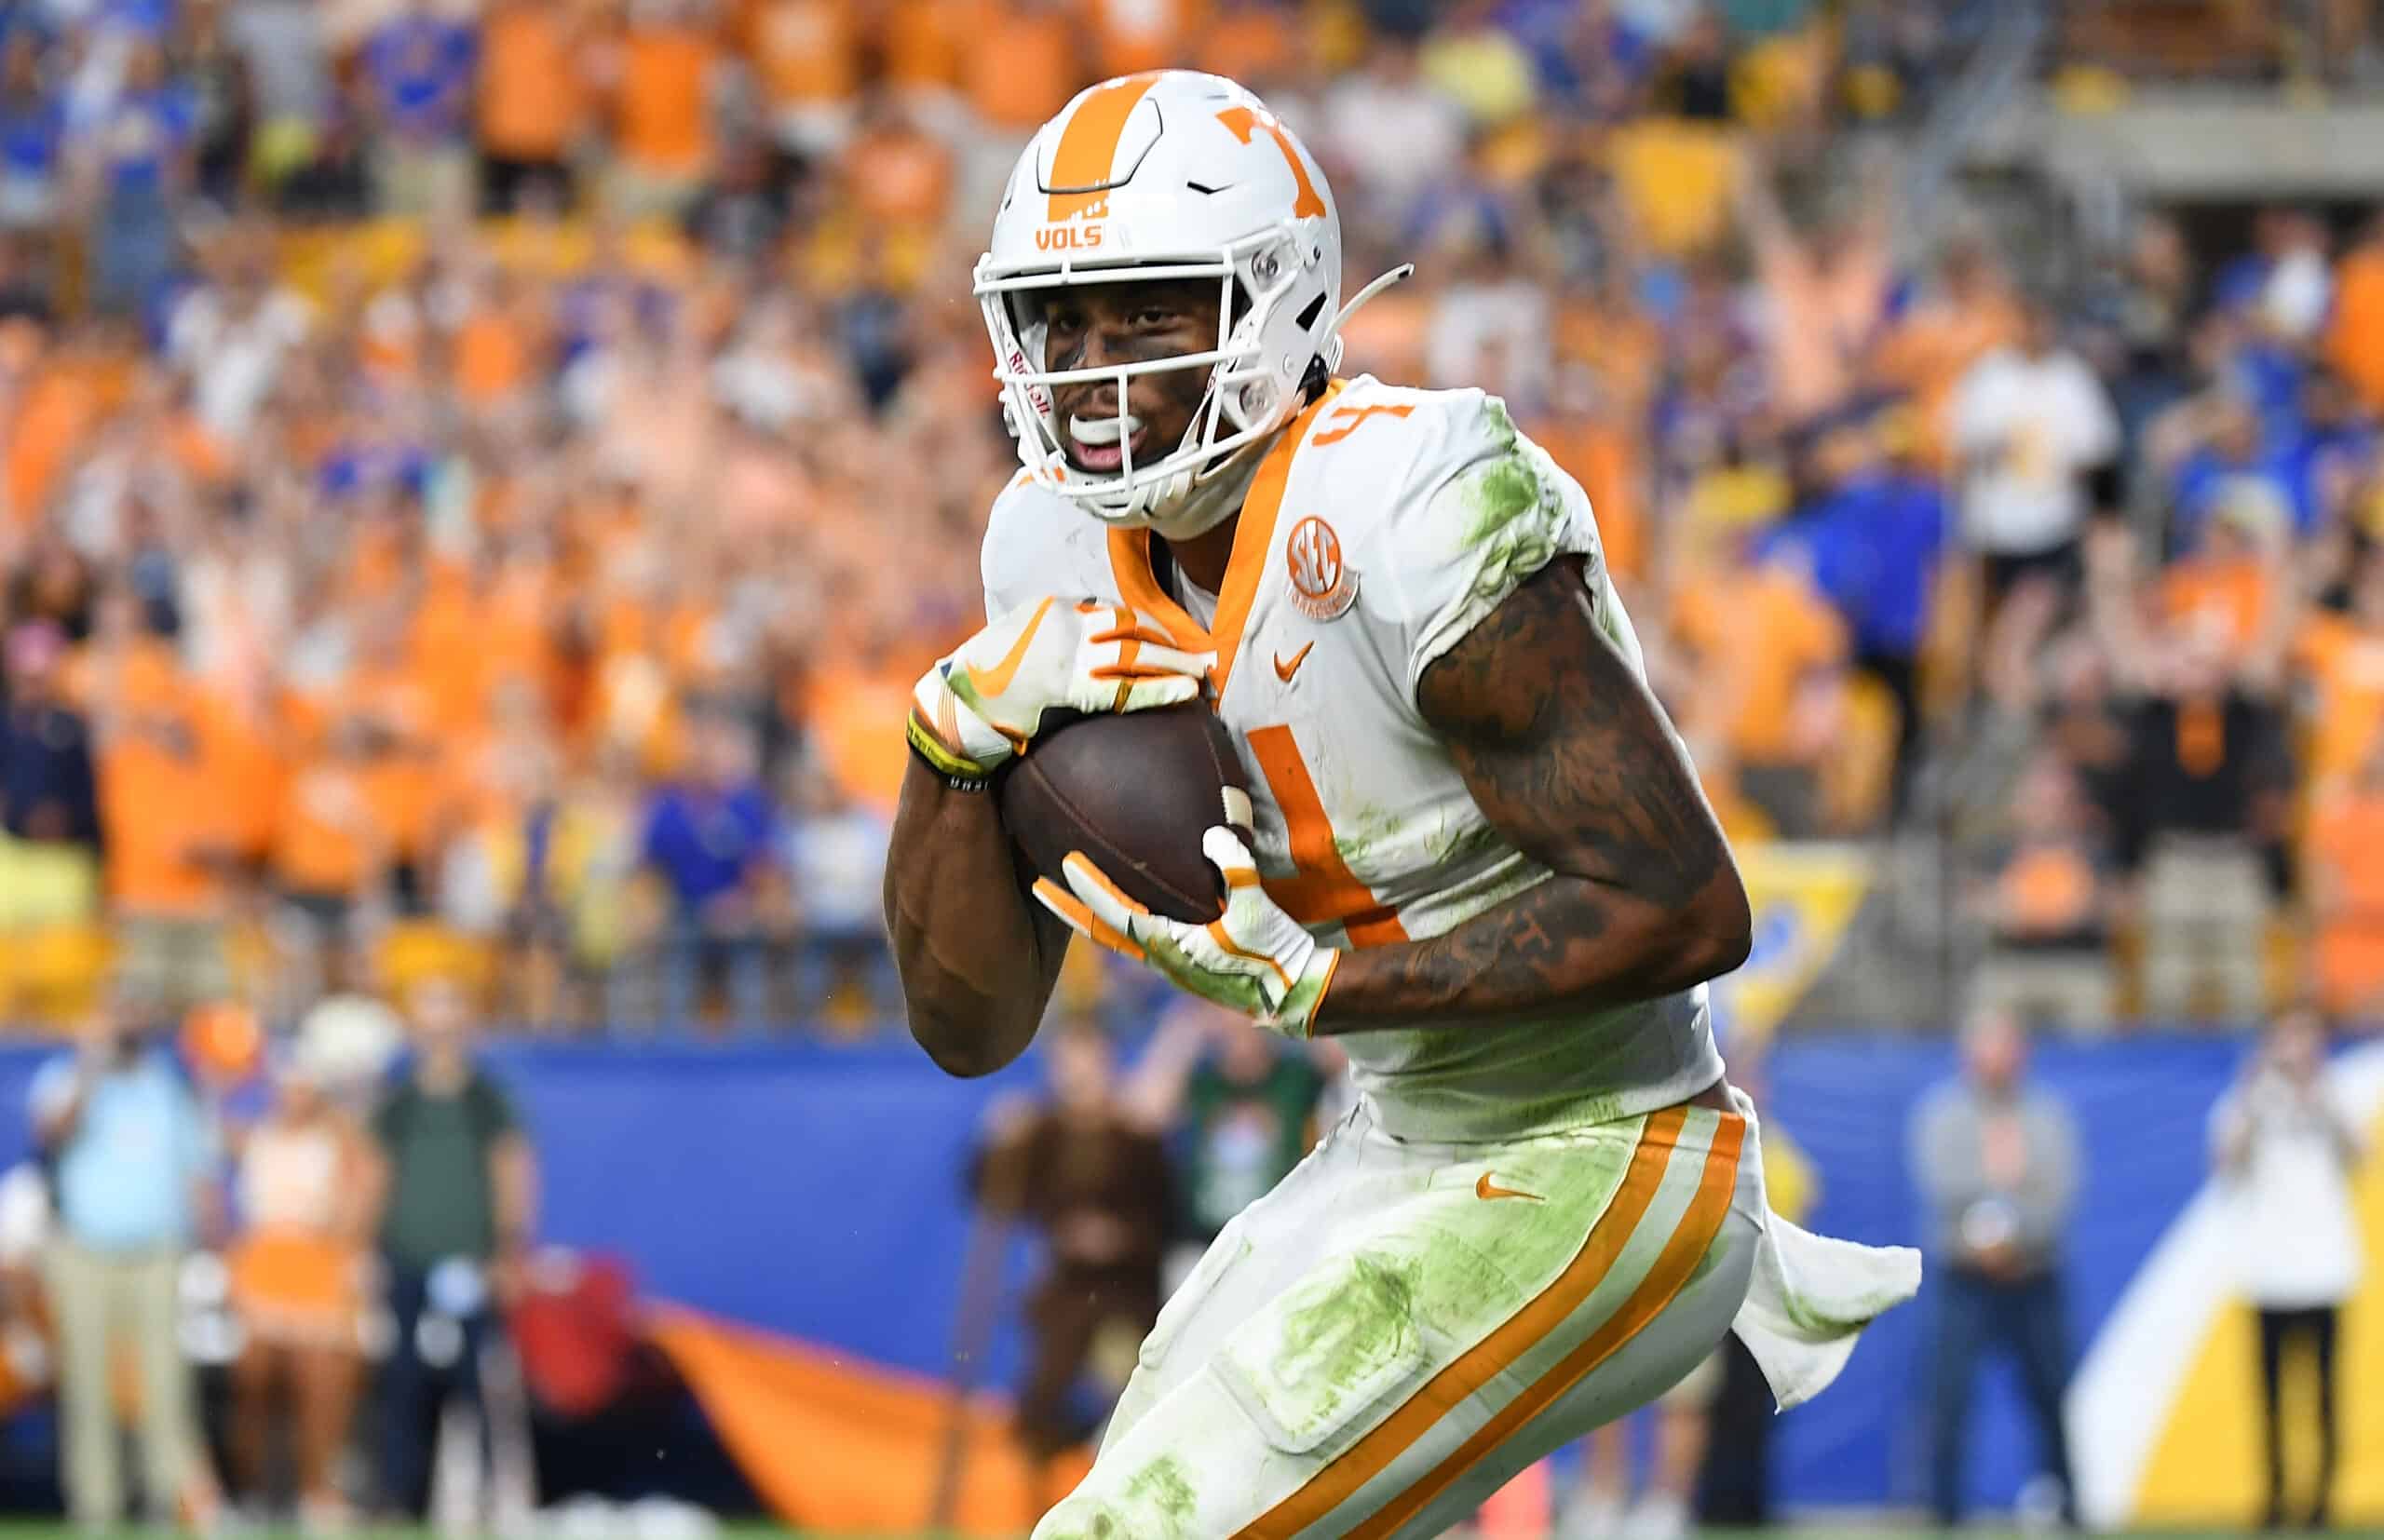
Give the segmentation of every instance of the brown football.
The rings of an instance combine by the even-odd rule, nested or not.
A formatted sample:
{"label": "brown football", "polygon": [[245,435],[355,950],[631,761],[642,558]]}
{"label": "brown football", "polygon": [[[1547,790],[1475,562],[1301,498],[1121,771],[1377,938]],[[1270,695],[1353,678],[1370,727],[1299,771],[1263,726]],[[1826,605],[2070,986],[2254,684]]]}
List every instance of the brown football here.
{"label": "brown football", "polygon": [[1223,909],[1223,879],[1200,850],[1201,835],[1219,822],[1231,823],[1247,842],[1250,837],[1247,784],[1228,730],[1204,703],[1085,718],[1043,734],[1004,775],[997,788],[1000,816],[1026,867],[1066,886],[1061,864],[1071,850],[1080,850],[1131,896],[1157,913],[1191,924],[1215,920]]}

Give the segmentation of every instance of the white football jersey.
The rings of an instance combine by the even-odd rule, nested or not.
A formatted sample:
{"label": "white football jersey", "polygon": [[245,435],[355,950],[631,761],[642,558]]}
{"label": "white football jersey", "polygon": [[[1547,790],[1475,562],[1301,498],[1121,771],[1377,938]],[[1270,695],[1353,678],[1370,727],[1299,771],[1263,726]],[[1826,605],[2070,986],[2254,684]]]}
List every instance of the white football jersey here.
{"label": "white football jersey", "polygon": [[[1518,851],[1484,817],[1414,697],[1421,674],[1528,576],[1561,553],[1579,553],[1598,621],[1635,670],[1643,666],[1633,630],[1604,567],[1588,496],[1483,392],[1408,390],[1361,377],[1337,383],[1288,427],[1257,470],[1243,507],[1212,624],[1203,626],[1154,578],[1147,530],[1109,530],[1023,477],[996,501],[982,559],[989,615],[1050,595],[1128,602],[1163,619],[1184,646],[1216,650],[1217,709],[1238,744],[1253,791],[1256,860],[1269,894],[1327,946],[1363,947],[1438,935],[1550,877],[1550,870]],[[1500,1139],[1644,1113],[1688,1099],[1721,1076],[1701,987],[1630,1006],[1506,1025],[1362,1031],[1338,1038],[1385,1130],[1400,1138],[1456,1141]]]}

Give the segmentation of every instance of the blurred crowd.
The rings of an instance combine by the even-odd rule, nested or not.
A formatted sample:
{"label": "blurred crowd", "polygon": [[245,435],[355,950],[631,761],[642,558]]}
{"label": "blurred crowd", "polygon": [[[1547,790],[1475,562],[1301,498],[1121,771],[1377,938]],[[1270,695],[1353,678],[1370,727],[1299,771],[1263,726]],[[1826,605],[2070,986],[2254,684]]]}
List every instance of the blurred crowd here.
{"label": "blurred crowd", "polygon": [[2057,285],[1978,221],[1911,236],[1896,152],[1977,34],[1974,5],[1731,0],[11,0],[0,25],[0,1017],[62,1019],[112,985],[173,1010],[228,999],[283,1022],[324,992],[456,975],[504,1018],[537,1026],[795,1020],[866,1031],[889,1004],[875,906],[909,681],[975,623],[983,512],[1010,468],[967,277],[998,184],[1032,127],[1094,77],[1173,61],[1228,72],[1266,95],[1326,164],[1347,224],[1349,289],[1401,259],[1421,267],[1352,322],[1349,367],[1427,384],[1487,385],[1588,489],[1651,669],[1741,842],[1936,830],[1972,874],[1963,913],[1992,944],[1982,987],[2038,1015],[2182,1014],[2307,985],[2350,1011],[2384,979],[2383,754],[2384,567],[2369,558],[2384,373],[2384,240],[2318,214],[2272,209],[2235,250],[2147,215],[2122,250],[2069,253]]}
{"label": "blurred crowd", "polygon": [[[425,980],[407,1000],[410,1019],[361,995],[327,998],[269,1055],[253,1021],[174,1031],[156,1014],[108,1008],[35,1074],[28,1090],[32,1152],[0,1180],[0,1397],[7,1415],[55,1397],[60,1499],[78,1527],[102,1533],[144,1519],[160,1532],[221,1533],[227,1520],[296,1519],[307,1533],[344,1533],[359,1509],[419,1520],[438,1496],[443,1523],[477,1510],[513,1524],[532,1501],[523,1375],[506,1334],[534,1305],[531,1250],[539,1177],[535,1155],[507,1091],[475,1062],[467,996],[448,980]],[[453,1454],[449,1412],[467,1405],[481,1426],[470,1455]],[[467,1484],[457,1471],[484,1462],[487,1473]]]}

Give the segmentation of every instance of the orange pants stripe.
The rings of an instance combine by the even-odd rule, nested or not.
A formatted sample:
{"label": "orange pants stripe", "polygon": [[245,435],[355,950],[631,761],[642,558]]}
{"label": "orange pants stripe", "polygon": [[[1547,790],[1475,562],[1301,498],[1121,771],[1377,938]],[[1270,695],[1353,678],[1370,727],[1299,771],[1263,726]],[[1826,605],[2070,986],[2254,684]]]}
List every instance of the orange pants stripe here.
{"label": "orange pants stripe", "polygon": [[[1745,1124],[1741,1118],[1725,1114],[1707,1155],[1697,1194],[1648,1273],[1621,1307],[1567,1356],[1467,1439],[1452,1456],[1364,1523],[1350,1532],[1346,1540],[1384,1540],[1564,1392],[1592,1372],[1658,1316],[1687,1282],[1716,1236],[1732,1203]],[[1605,1228],[1602,1221],[1591,1242]]]}
{"label": "orange pants stripe", "polygon": [[[1240,1532],[1239,1540],[1286,1540],[1329,1514],[1388,1467],[1443,1419],[1561,1325],[1605,1279],[1656,1196],[1688,1114],[1675,1106],[1648,1115],[1621,1184],[1570,1263],[1542,1292],[1475,1346],[1432,1378],[1386,1420],[1294,1493]],[[1705,1169],[1710,1183],[1724,1136],[1729,1146],[1723,1171],[1734,1171],[1742,1122],[1728,1116]],[[1642,1313],[1632,1308],[1659,1277],[1654,1273],[1617,1318],[1650,1319],[1660,1303]],[[1696,1253],[1700,1256],[1728,1203],[1728,1184],[1724,1182],[1721,1209],[1711,1216]],[[1702,1184],[1682,1228],[1702,1216],[1708,1194]],[[1443,1486],[1464,1468],[1443,1466],[1426,1479]],[[1666,1300],[1680,1287],[1676,1280],[1663,1292]],[[1361,1533],[1388,1533],[1371,1524]],[[1673,1255],[1669,1245],[1656,1271]],[[1564,1386],[1550,1388],[1550,1399]],[[1626,1340],[1634,1323],[1616,1341]]]}

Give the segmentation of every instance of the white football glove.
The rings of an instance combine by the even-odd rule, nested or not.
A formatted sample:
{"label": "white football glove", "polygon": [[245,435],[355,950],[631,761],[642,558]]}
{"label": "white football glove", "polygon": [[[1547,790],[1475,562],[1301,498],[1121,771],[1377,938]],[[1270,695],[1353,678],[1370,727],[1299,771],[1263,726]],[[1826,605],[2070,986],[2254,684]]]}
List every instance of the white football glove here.
{"label": "white football glove", "polygon": [[1126,605],[1045,598],[992,622],[921,677],[915,687],[909,736],[915,748],[947,777],[980,779],[1027,747],[1049,710],[1063,709],[1087,713],[1119,712],[1177,704],[1197,698],[1216,655],[1179,650],[1159,622]]}
{"label": "white football glove", "polygon": [[1186,924],[1153,913],[1124,892],[1081,852],[1071,852],[1063,864],[1071,892],[1042,877],[1033,886],[1037,899],[1087,939],[1151,966],[1183,989],[1253,1018],[1259,1025],[1294,1038],[1307,1038],[1341,953],[1321,945],[1266,893],[1249,848],[1230,828],[1218,826],[1205,831],[1201,850],[1224,875],[1228,889],[1225,913],[1208,925]]}

